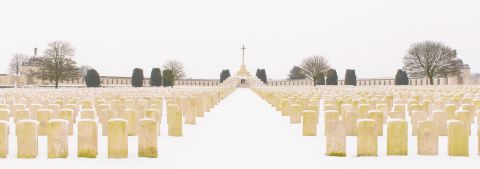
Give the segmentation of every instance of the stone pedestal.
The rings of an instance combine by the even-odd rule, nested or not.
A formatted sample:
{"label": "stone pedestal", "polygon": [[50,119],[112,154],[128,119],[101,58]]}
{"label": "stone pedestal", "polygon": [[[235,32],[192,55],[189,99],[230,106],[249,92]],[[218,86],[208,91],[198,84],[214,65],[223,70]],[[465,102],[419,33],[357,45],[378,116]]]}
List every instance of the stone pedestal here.
{"label": "stone pedestal", "polygon": [[182,112],[179,111],[177,105],[172,104],[167,106],[167,117],[168,131],[168,135],[171,136],[182,136]]}
{"label": "stone pedestal", "polygon": [[357,110],[359,118],[368,118],[369,105],[367,104],[360,104],[357,106]]}
{"label": "stone pedestal", "polygon": [[196,103],[197,103],[195,108],[196,110],[196,116],[199,117],[204,117],[205,108],[204,97],[202,93],[196,93],[194,94]]}
{"label": "stone pedestal", "polygon": [[52,119],[47,123],[48,139],[48,158],[67,158],[68,154],[68,139],[67,130],[69,122],[67,120],[59,119]]}
{"label": "stone pedestal", "polygon": [[447,120],[454,120],[456,115],[455,114],[456,109],[457,111],[457,106],[454,104],[445,104],[444,108],[447,115]]}
{"label": "stone pedestal", "polygon": [[301,123],[301,116],[302,118],[301,112],[302,114],[301,106],[297,104],[292,104],[289,106],[290,112],[290,123],[292,124],[296,124]]}
{"label": "stone pedestal", "polygon": [[375,123],[375,121],[371,119],[360,119],[358,120],[357,121],[357,155],[360,156],[377,156],[377,131]]}
{"label": "stone pedestal", "polygon": [[315,111],[309,110],[304,110],[303,113],[303,136],[316,136],[317,134],[317,122],[316,118],[317,116]]}
{"label": "stone pedestal", "polygon": [[127,158],[128,156],[128,141],[127,120],[115,118],[108,121],[108,158]]}
{"label": "stone pedestal", "polygon": [[185,124],[195,125],[196,123],[196,111],[197,103],[196,98],[192,97],[189,97],[187,100],[187,112],[185,114]]}
{"label": "stone pedestal", "polygon": [[15,123],[19,121],[19,120],[30,119],[30,112],[26,110],[16,110],[14,114],[14,121]]}
{"label": "stone pedestal", "polygon": [[458,110],[454,113],[456,114],[456,118],[454,119],[464,122],[464,126],[466,127],[467,133],[469,136],[471,132],[471,123],[473,115],[474,114],[469,111],[463,110]]}
{"label": "stone pedestal", "polygon": [[435,126],[435,122],[431,121],[420,121],[418,122],[419,128],[418,127],[417,146],[417,153],[420,155],[438,155],[438,133]]}
{"label": "stone pedestal", "polygon": [[368,118],[371,119],[375,121],[375,127],[377,132],[377,136],[383,136],[383,121],[384,117],[383,116],[383,112],[378,110],[372,110],[368,111]]}
{"label": "stone pedestal", "polygon": [[80,113],[80,119],[96,119],[97,115],[95,114],[97,114],[95,110],[91,109],[84,109],[86,110],[82,110]]}
{"label": "stone pedestal", "polygon": [[127,120],[128,124],[127,122],[128,135],[131,136],[136,136],[138,132],[138,112],[132,109],[126,109],[124,113],[125,113],[125,117],[122,117],[122,118]]}
{"label": "stone pedestal", "polygon": [[455,120],[449,120],[448,123],[448,155],[451,156],[468,156],[469,154],[469,136],[467,132],[468,130],[463,121]]}
{"label": "stone pedestal", "polygon": [[101,122],[102,128],[102,136],[107,136],[108,134],[108,122],[109,120],[117,117],[117,112],[114,110],[109,109],[111,110],[106,110],[104,115],[105,115],[104,120],[106,121]]}
{"label": "stone pedestal", "polygon": [[419,111],[415,110],[410,113],[411,115],[412,132],[412,136],[416,136],[418,132],[418,123],[419,121],[423,121],[427,120],[427,112],[421,111]]}
{"label": "stone pedestal", "polygon": [[346,133],[346,135],[351,136],[356,136],[357,124],[357,112],[353,111],[346,111],[344,114],[343,118],[344,126]]}
{"label": "stone pedestal", "polygon": [[325,113],[324,117],[324,121],[325,127],[324,132],[325,136],[327,132],[328,131],[330,126],[326,125],[328,124],[328,121],[336,121],[341,120],[341,116],[340,112],[339,112],[335,110],[328,110],[323,113]]}
{"label": "stone pedestal", "polygon": [[392,119],[387,122],[387,155],[407,155],[408,153],[408,129],[407,124],[408,123],[403,120],[399,119]]}
{"label": "stone pedestal", "polygon": [[38,135],[42,136],[46,136],[47,134],[47,124],[50,119],[51,119],[53,111],[48,109],[39,109],[36,116],[38,123],[39,121],[38,131]]}
{"label": "stone pedestal", "polygon": [[138,156],[140,157],[144,157],[155,158],[158,156],[157,147],[157,139],[158,127],[156,121],[153,119],[142,119],[139,121],[140,127],[140,129],[138,137]]}
{"label": "stone pedestal", "polygon": [[160,111],[159,109],[151,108],[149,109],[147,109],[145,113],[145,117],[143,118],[147,118],[154,119],[159,123],[161,122],[157,120],[162,119],[158,116],[160,115]]}
{"label": "stone pedestal", "polygon": [[346,156],[346,135],[344,126],[344,122],[339,120],[331,120],[327,122],[326,126],[329,126],[327,131],[326,132],[327,150],[326,154],[329,156]]}
{"label": "stone pedestal", "polygon": [[97,123],[95,120],[91,119],[82,119],[78,121],[78,141],[78,151],[77,156],[79,157],[92,158],[96,158],[96,157],[98,153],[98,130]]}
{"label": "stone pedestal", "polygon": [[73,135],[73,129],[74,119],[73,121],[74,111],[71,109],[62,109],[55,113],[54,114],[53,118],[56,119],[63,119],[69,121],[67,130],[68,131],[68,135]]}
{"label": "stone pedestal", "polygon": [[21,120],[16,123],[17,146],[17,158],[36,158],[38,154],[38,139],[37,130],[38,122],[35,120]]}
{"label": "stone pedestal", "polygon": [[435,110],[433,111],[432,112],[433,120],[435,124],[435,128],[437,129],[438,133],[438,135],[443,136],[447,136],[447,115],[445,111],[443,110]]}

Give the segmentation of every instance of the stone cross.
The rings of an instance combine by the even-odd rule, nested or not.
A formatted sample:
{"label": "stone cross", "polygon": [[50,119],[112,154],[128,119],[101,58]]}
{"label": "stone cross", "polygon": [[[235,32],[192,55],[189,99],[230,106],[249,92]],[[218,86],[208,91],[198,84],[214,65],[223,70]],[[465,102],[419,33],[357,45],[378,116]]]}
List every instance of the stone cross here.
{"label": "stone cross", "polygon": [[243,44],[241,50],[242,48],[242,65],[244,65],[244,61],[245,51],[246,49],[244,45]]}

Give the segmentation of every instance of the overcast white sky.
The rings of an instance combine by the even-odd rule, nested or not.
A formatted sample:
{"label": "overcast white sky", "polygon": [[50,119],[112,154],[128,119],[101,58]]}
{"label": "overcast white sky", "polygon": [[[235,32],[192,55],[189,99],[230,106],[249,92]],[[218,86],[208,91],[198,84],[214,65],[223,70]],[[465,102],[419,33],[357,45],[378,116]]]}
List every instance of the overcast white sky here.
{"label": "overcast white sky", "polygon": [[35,46],[42,52],[49,41],[58,40],[70,41],[77,49],[76,60],[81,65],[92,65],[103,75],[130,76],[134,67],[144,68],[145,76],[149,76],[152,67],[159,67],[168,59],[176,59],[184,63],[189,78],[218,78],[222,69],[228,68],[232,73],[237,71],[241,60],[240,45],[245,44],[247,48],[246,64],[252,74],[259,67],[266,68],[268,78],[280,79],[285,78],[292,66],[300,63],[303,58],[312,55],[324,55],[343,79],[346,68],[355,68],[358,77],[392,77],[398,68],[402,68],[402,59],[410,43],[428,40],[441,41],[457,50],[461,59],[472,67],[472,72],[480,72],[480,0],[406,0],[398,1],[376,0],[333,0],[329,1],[315,0],[294,0],[290,1],[270,0],[241,0],[237,1],[219,0],[135,0],[128,1],[109,0],[0,0],[0,73],[6,73],[8,62],[14,53],[32,54]]}

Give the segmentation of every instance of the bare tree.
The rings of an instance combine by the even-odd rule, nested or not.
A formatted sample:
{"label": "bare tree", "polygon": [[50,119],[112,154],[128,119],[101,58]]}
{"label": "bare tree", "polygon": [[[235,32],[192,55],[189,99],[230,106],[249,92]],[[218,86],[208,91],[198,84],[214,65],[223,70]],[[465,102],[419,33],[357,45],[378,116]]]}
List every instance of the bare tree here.
{"label": "bare tree", "polygon": [[408,49],[407,53],[403,59],[404,63],[404,70],[406,70],[410,76],[417,77],[427,77],[430,85],[433,85],[433,77],[440,76],[441,73],[448,72],[452,65],[457,64],[457,61],[454,50],[440,42],[428,41],[424,41],[426,42],[415,43]]}
{"label": "bare tree", "polygon": [[[321,76],[322,78],[324,73],[325,74],[330,68],[330,67],[327,60],[322,56],[313,55],[315,56],[311,56],[304,59],[301,64],[301,67],[305,75],[310,79],[315,80],[313,81],[318,81]],[[322,77],[321,75],[322,73]]]}
{"label": "bare tree", "polygon": [[58,88],[58,84],[62,81],[71,78],[76,78],[80,75],[75,61],[73,61],[73,57],[75,53],[75,49],[71,46],[69,42],[59,41],[54,41],[48,44],[48,48],[44,51],[44,55],[41,59],[40,63],[40,67],[37,73],[39,77],[44,80],[49,80],[55,83],[55,88]]}
{"label": "bare tree", "polygon": [[181,62],[174,60],[167,60],[163,66],[163,69],[166,70],[172,70],[174,76],[174,80],[177,80],[182,79],[186,76],[185,73],[183,64]]}
{"label": "bare tree", "polygon": [[16,55],[15,53],[10,61],[9,66],[9,70],[8,70],[10,74],[14,75],[14,84],[16,88],[17,86],[17,80],[18,76],[23,72],[20,71],[22,71],[21,69],[23,65],[27,60],[28,56],[23,54],[19,54],[17,53]]}
{"label": "bare tree", "polygon": [[17,76],[21,74],[21,69],[24,63],[27,61],[28,57],[27,55],[17,53],[16,55],[15,53],[10,61],[9,68],[9,70],[8,70],[10,74],[15,75]]}

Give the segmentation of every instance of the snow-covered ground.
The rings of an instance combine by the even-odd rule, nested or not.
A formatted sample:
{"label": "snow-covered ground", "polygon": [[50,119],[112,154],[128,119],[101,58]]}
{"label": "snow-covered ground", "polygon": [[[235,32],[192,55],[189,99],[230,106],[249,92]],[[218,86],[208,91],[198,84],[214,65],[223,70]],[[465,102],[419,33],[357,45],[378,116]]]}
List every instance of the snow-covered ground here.
{"label": "snow-covered ground", "polygon": [[[325,155],[325,137],[323,137],[323,117],[318,127],[318,136],[308,137],[302,136],[301,125],[291,125],[287,117],[283,117],[272,107],[250,90],[240,88],[235,91],[202,118],[198,119],[195,126],[184,125],[184,137],[166,137],[167,129],[165,124],[161,124],[161,134],[158,145],[159,157],[155,159],[137,158],[137,137],[129,137],[129,159],[107,159],[107,140],[105,136],[99,138],[99,156],[95,159],[76,158],[76,137],[71,136],[69,142],[69,159],[47,159],[47,144],[45,136],[39,137],[39,157],[35,159],[16,159],[16,141],[14,136],[10,135],[10,153],[8,158],[0,160],[0,168],[31,168],[35,167],[46,168],[98,168],[102,167],[115,168],[188,168],[227,169],[234,168],[243,169],[256,168],[260,169],[303,168],[397,168],[474,168],[480,164],[480,158],[477,154],[478,142],[474,131],[470,139],[470,157],[447,157],[447,142],[446,137],[440,137],[438,156],[416,156],[416,137],[409,136],[409,156],[386,156],[386,136],[379,137],[378,144],[379,157],[356,157],[356,137],[347,137],[347,157],[330,157]],[[476,127],[471,128],[476,132]]]}

